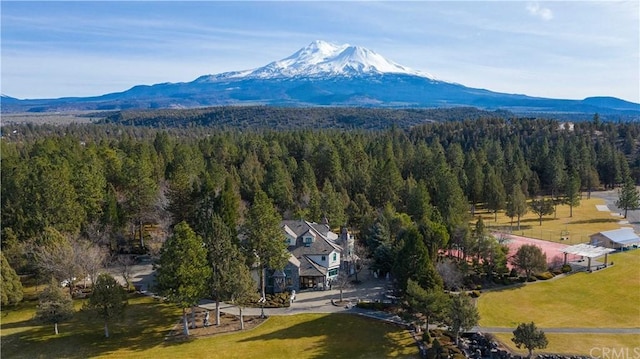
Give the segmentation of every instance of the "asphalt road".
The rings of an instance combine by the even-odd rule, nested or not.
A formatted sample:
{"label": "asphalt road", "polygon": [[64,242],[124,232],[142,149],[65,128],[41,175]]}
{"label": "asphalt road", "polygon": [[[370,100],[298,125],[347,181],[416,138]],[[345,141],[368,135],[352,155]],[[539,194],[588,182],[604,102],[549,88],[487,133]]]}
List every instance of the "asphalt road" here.
{"label": "asphalt road", "polygon": [[[617,207],[616,203],[618,199],[618,190],[611,190],[607,191],[592,192],[591,195],[597,198],[602,198],[612,213],[619,213],[624,215],[624,210]],[[627,218],[623,220],[629,221],[629,224],[633,226],[636,232],[636,233],[640,233],[640,208],[635,210],[627,210]]]}

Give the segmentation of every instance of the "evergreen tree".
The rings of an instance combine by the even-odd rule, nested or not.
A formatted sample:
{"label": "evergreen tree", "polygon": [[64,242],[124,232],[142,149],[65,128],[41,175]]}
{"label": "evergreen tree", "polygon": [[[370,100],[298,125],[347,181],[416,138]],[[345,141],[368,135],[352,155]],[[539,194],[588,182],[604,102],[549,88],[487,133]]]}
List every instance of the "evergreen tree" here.
{"label": "evergreen tree", "polygon": [[482,198],[484,179],[484,175],[482,171],[482,166],[478,163],[476,155],[473,151],[469,151],[466,156],[465,163],[465,170],[467,181],[466,194],[470,201],[472,206],[471,216],[475,216],[475,206]]}
{"label": "evergreen tree", "polygon": [[[245,258],[238,248],[232,235],[232,231],[228,227],[222,218],[215,213],[209,221],[209,228],[203,236],[204,244],[207,250],[208,265],[212,268],[211,276],[208,282],[209,291],[216,302],[216,325],[220,325],[220,302],[231,298],[232,290],[231,286],[237,273],[237,268],[242,265],[245,265]],[[255,285],[253,289],[255,293]]]}
{"label": "evergreen tree", "polygon": [[279,159],[275,159],[267,166],[267,170],[264,183],[265,192],[273,199],[276,206],[283,212],[292,208],[294,200],[294,185],[290,175],[285,165]]}
{"label": "evergreen tree", "polygon": [[528,350],[528,358],[531,358],[533,350],[537,348],[542,349],[546,348],[548,344],[548,341],[545,334],[542,330],[538,329],[533,322],[529,323],[523,323],[519,324],[517,328],[513,332],[513,338],[511,339],[516,345],[519,349],[523,347]]}
{"label": "evergreen tree", "polygon": [[570,206],[570,217],[573,217],[573,207],[580,205],[580,186],[581,188],[580,182],[580,178],[577,171],[572,171],[569,175],[566,183],[565,198],[566,203]]}
{"label": "evergreen tree", "polygon": [[256,302],[256,285],[246,264],[239,261],[232,261],[231,263],[230,270],[233,275],[229,277],[229,281],[228,286],[231,302],[239,307],[239,313],[241,328],[244,331],[243,309],[247,304]]}
{"label": "evergreen tree", "polygon": [[39,303],[37,307],[35,317],[37,321],[49,324],[54,324],[54,330],[56,335],[59,333],[58,328],[58,324],[61,322],[71,318],[74,312],[73,301],[70,294],[62,290],[58,282],[52,277],[48,286],[39,296]]}
{"label": "evergreen tree", "polygon": [[466,331],[478,324],[479,318],[479,314],[477,309],[468,296],[464,294],[460,294],[452,296],[446,320],[449,327],[456,337],[456,346],[459,341],[459,336],[461,332]]}
{"label": "evergreen tree", "polygon": [[0,295],[1,299],[0,304],[3,306],[14,305],[20,302],[23,298],[23,288],[19,277],[6,259],[3,252],[0,252],[0,270],[1,282]]}
{"label": "evergreen tree", "polygon": [[401,248],[396,255],[396,259],[393,271],[395,277],[401,290],[406,290],[407,286],[407,281],[411,279],[417,282],[423,288],[427,290],[439,290],[442,286],[442,280],[436,271],[431,259],[427,248],[424,243],[424,239],[416,227],[412,227],[404,231],[400,237]]}
{"label": "evergreen tree", "polygon": [[141,144],[134,147],[129,157],[127,157],[123,164],[123,175],[126,185],[124,192],[126,196],[125,207],[128,218],[133,225],[137,227],[137,236],[140,242],[140,247],[145,249],[144,240],[144,232],[143,225],[149,214],[159,195],[159,187],[154,175],[154,166],[148,146]]}
{"label": "evergreen tree", "polygon": [[117,281],[114,277],[106,273],[102,273],[98,277],[93,287],[93,291],[85,307],[92,311],[104,321],[104,329],[105,337],[109,338],[108,322],[122,316],[127,305],[127,296],[125,290]]}
{"label": "evergreen tree", "polygon": [[416,282],[411,279],[407,280],[407,289],[405,295],[410,310],[422,314],[426,319],[425,327],[427,331],[431,321],[436,320],[443,320],[450,305],[450,297],[440,289],[425,290]]}
{"label": "evergreen tree", "polygon": [[277,270],[282,270],[287,262],[289,255],[286,249],[285,236],[280,228],[281,218],[275,209],[271,201],[263,191],[257,191],[254,202],[248,210],[244,227],[244,234],[247,242],[248,256],[260,269],[260,285],[262,298],[265,298],[266,274],[267,268]]}
{"label": "evergreen tree", "polygon": [[636,188],[635,184],[630,176],[626,176],[625,181],[623,185],[618,191],[618,199],[616,202],[616,206],[624,210],[624,218],[627,218],[627,214],[629,209],[636,209],[640,207],[640,191]]}
{"label": "evergreen tree", "polygon": [[506,209],[506,213],[511,219],[511,227],[513,227],[513,218],[517,216],[517,229],[520,230],[520,218],[527,213],[527,205],[525,196],[521,188],[518,184],[514,184],[510,193],[507,200]]}
{"label": "evergreen tree", "polygon": [[485,177],[484,190],[484,198],[488,209],[494,211],[495,221],[497,221],[497,211],[504,209],[505,205],[506,196],[503,184],[499,177],[495,172],[494,168],[490,167],[487,171],[487,176]]}
{"label": "evergreen tree", "polygon": [[[211,269],[207,264],[207,253],[201,238],[196,235],[186,222],[181,222],[174,227],[174,232],[164,244],[161,250],[159,265],[156,276],[157,288],[160,294],[166,297],[170,301],[182,308],[183,316],[183,329],[185,336],[189,335],[186,310],[189,307],[195,306],[206,293],[207,289],[207,281],[211,274]],[[192,322],[195,323],[194,312],[192,308]]]}

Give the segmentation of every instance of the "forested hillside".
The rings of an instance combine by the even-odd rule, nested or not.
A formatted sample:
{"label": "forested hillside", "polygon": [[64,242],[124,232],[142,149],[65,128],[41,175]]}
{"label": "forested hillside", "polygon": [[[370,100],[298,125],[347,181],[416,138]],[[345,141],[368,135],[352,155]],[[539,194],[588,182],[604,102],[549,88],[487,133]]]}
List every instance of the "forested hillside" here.
{"label": "forested hillside", "polygon": [[640,182],[640,123],[601,123],[596,117],[593,121],[568,125],[551,120],[483,119],[428,123],[405,129],[394,127],[384,131],[347,131],[328,129],[238,131],[199,127],[159,129],[118,125],[24,126],[3,127],[2,148],[1,208],[3,253],[19,273],[35,272],[33,249],[51,242],[52,234],[87,239],[89,243],[116,251],[156,252],[173,224],[185,220],[195,229],[213,213],[218,213],[232,229],[243,224],[244,209],[259,190],[267,193],[283,217],[320,221],[325,215],[334,229],[345,224],[358,233],[378,268],[390,270],[403,228],[418,227],[432,256],[440,248],[465,239],[474,207],[497,211],[509,209],[517,198],[547,197],[556,202],[572,198],[577,189],[587,192],[600,188],[612,188],[629,180]]}
{"label": "forested hillside", "polygon": [[507,111],[488,111],[470,107],[460,107],[437,109],[397,109],[338,107],[283,107],[261,106],[220,106],[207,108],[187,109],[126,110],[109,113],[101,123],[109,123],[166,128],[181,128],[202,126],[231,129],[240,129],[255,128],[278,130],[311,129],[341,129],[380,130],[395,126],[401,128],[409,128],[423,123],[457,120],[474,120],[482,118],[505,118],[513,116]]}

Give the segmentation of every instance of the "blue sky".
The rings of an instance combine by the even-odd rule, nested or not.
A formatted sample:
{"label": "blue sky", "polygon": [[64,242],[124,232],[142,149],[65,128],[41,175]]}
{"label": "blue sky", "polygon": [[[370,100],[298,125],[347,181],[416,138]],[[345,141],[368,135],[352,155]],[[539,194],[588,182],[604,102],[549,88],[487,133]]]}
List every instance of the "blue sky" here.
{"label": "blue sky", "polygon": [[139,84],[191,81],[201,75],[254,68],[285,57],[317,39],[366,47],[402,65],[430,73],[440,79],[495,91],[558,98],[580,99],[590,96],[614,96],[640,103],[640,1],[550,1],[545,2],[513,1],[314,2],[249,2],[89,1],[43,2],[2,0],[1,5],[1,93],[18,98],[44,98],[97,95],[122,91]]}

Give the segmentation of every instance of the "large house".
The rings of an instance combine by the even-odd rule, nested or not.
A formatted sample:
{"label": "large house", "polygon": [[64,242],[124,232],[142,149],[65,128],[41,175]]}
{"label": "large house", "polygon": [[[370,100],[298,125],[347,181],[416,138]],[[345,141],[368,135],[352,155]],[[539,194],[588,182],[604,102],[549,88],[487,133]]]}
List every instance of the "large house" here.
{"label": "large house", "polygon": [[283,272],[271,271],[268,286],[271,291],[279,292],[285,290],[298,290],[307,288],[324,289],[334,280],[338,277],[340,270],[349,270],[351,261],[354,241],[352,237],[346,229],[342,229],[340,235],[331,231],[326,220],[319,224],[302,220],[285,220],[280,223],[290,255],[289,260]]}

